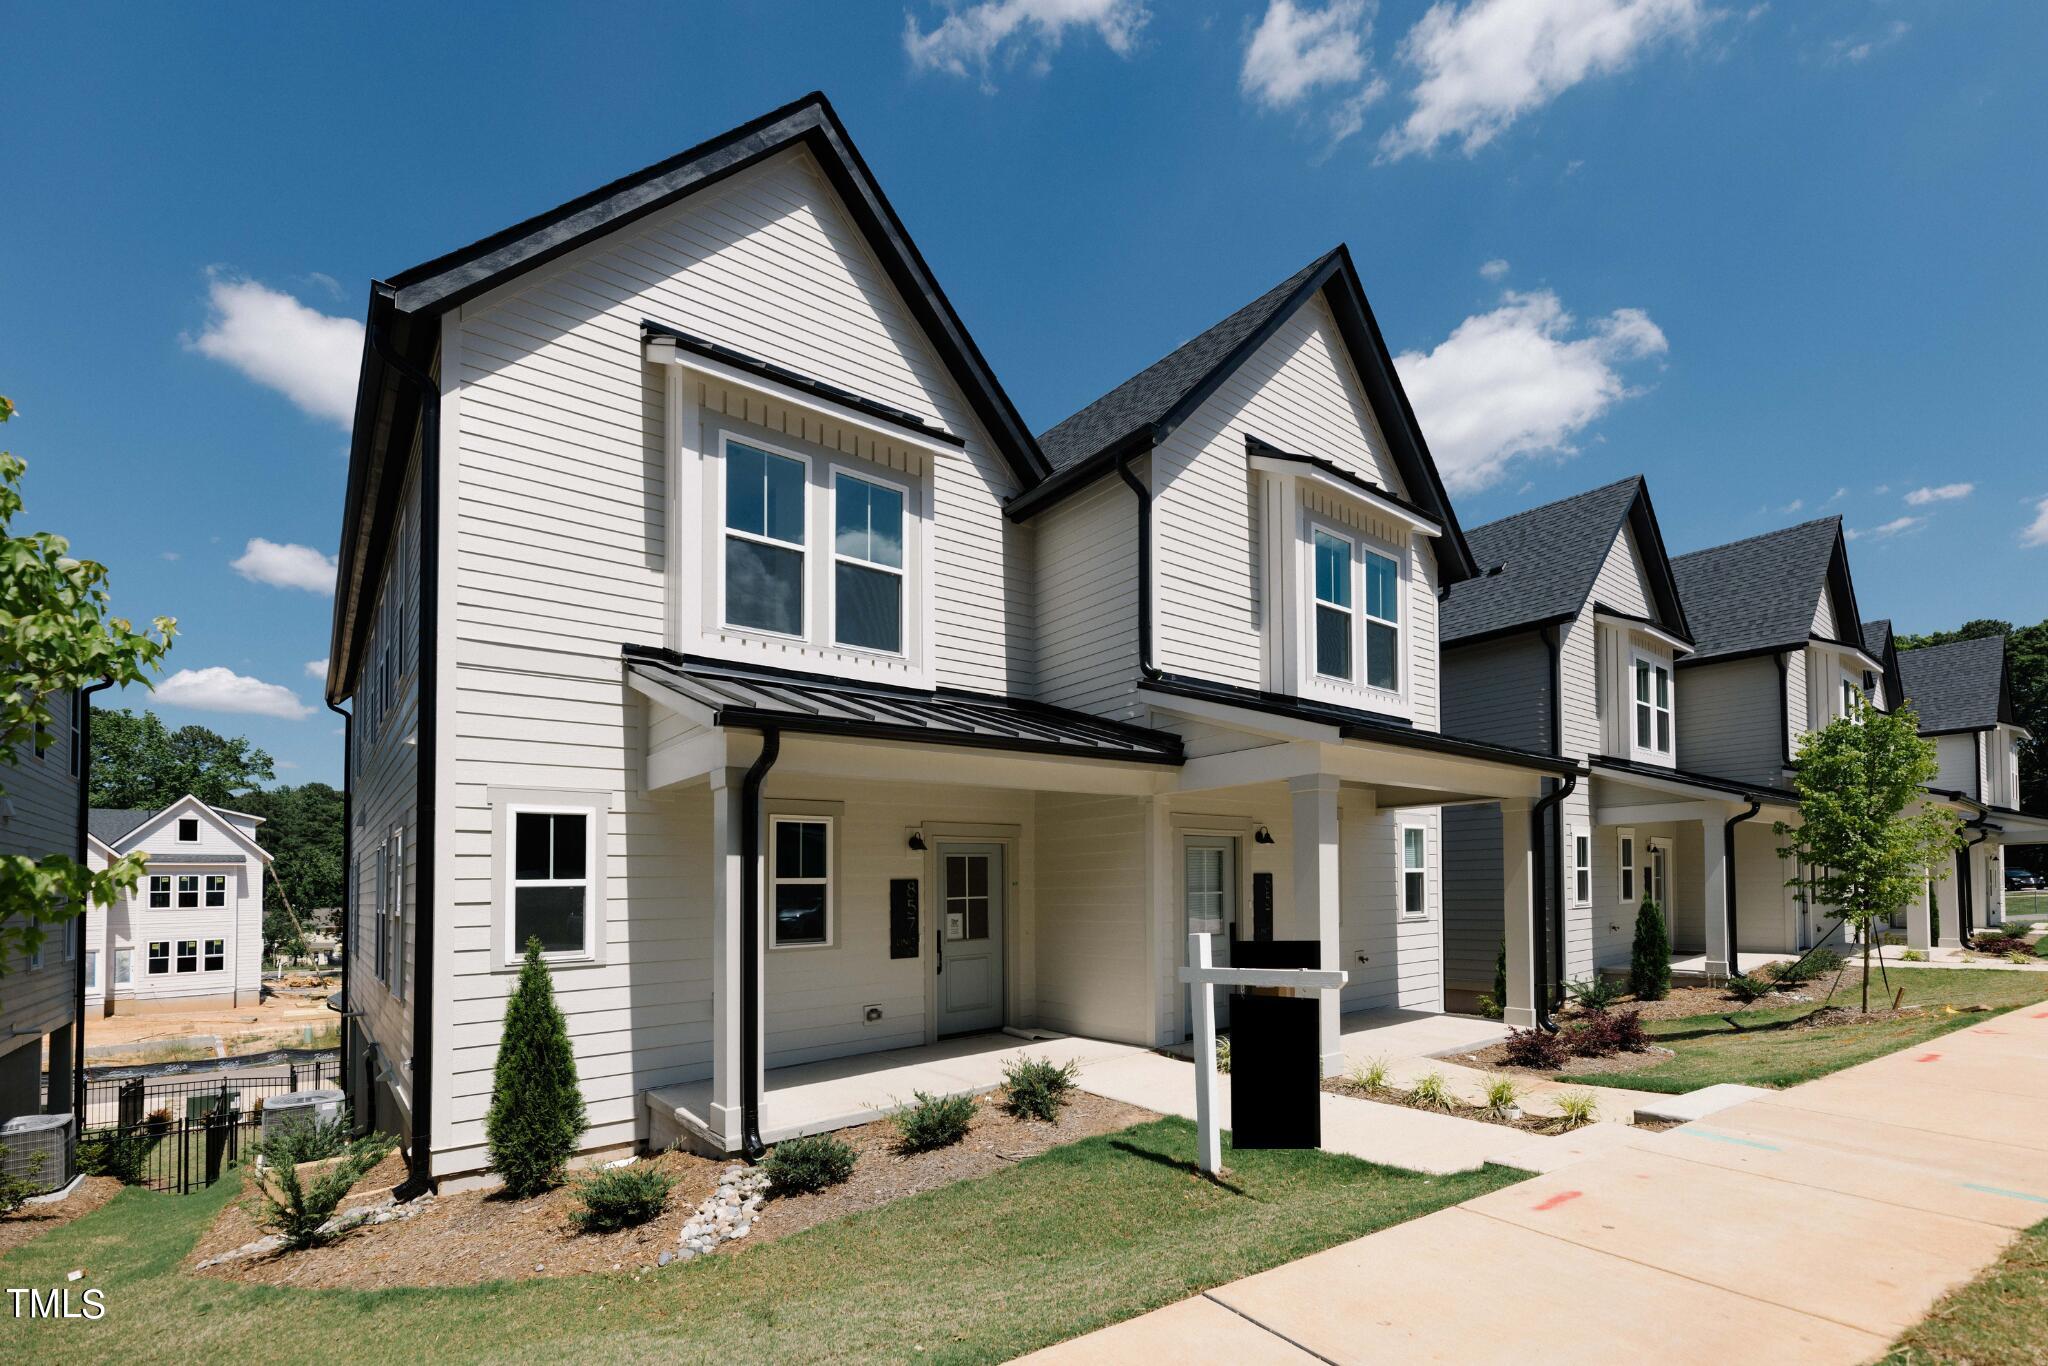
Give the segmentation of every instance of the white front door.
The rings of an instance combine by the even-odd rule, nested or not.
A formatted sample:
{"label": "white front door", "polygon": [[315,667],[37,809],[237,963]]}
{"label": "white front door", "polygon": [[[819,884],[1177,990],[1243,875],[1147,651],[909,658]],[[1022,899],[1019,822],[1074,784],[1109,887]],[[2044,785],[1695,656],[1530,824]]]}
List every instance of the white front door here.
{"label": "white front door", "polygon": [[[1227,836],[1184,836],[1183,841],[1183,891],[1185,933],[1211,935],[1212,964],[1226,967],[1230,962],[1230,943],[1235,915],[1235,839]],[[1192,986],[1183,992],[1183,1036],[1192,1036]],[[1228,1024],[1227,995],[1218,999],[1218,1027]],[[1176,962],[1186,961],[1184,941]]]}
{"label": "white front door", "polygon": [[1003,847],[997,844],[941,844],[939,848],[940,912],[935,961],[938,987],[937,1033],[942,1036],[999,1029],[1004,1023],[1004,880]]}

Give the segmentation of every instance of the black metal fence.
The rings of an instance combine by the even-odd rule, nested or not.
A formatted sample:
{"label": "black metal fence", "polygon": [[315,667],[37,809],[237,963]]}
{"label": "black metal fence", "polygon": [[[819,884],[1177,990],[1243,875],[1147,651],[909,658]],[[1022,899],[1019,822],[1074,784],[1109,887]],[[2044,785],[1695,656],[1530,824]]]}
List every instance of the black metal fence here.
{"label": "black metal fence", "polygon": [[205,1077],[133,1076],[88,1080],[85,1132],[80,1140],[83,1158],[105,1165],[130,1183],[163,1192],[186,1193],[212,1185],[260,1136],[262,1104],[270,1097],[339,1085],[339,1061],[333,1059],[287,1064],[244,1072],[224,1071]]}

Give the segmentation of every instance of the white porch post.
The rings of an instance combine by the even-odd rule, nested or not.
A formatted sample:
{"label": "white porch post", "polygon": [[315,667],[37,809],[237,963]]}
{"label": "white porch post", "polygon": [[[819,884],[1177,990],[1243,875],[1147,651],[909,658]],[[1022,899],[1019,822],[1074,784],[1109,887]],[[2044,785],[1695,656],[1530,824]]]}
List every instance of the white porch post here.
{"label": "white porch post", "polygon": [[1933,894],[1933,883],[1930,879],[1923,882],[1921,893],[1907,909],[1907,944],[1909,948],[1925,952],[1931,947],[1931,901]]}
{"label": "white porch post", "polygon": [[708,774],[712,806],[711,837],[712,905],[712,1095],[707,1119],[726,1152],[738,1150],[742,1137],[741,1035],[743,1026],[741,945],[748,909],[743,902],[743,868],[740,853],[743,768],[718,768]]}
{"label": "white porch post", "polygon": [[1535,1002],[1534,920],[1537,913],[1531,833],[1531,803],[1525,799],[1507,799],[1500,803],[1503,856],[1503,925],[1506,953],[1506,999],[1501,1002],[1504,1023],[1519,1030],[1533,1027],[1536,1021]]}
{"label": "white porch post", "polygon": [[[1319,966],[1324,970],[1341,970],[1339,815],[1338,810],[1339,780],[1333,775],[1315,774],[1291,778],[1293,859],[1293,890],[1298,934],[1314,933],[1320,944]],[[1340,1075],[1344,1069],[1341,1022],[1341,990],[1326,989],[1321,993],[1319,1013],[1319,1046],[1323,1076]]]}
{"label": "white porch post", "polygon": [[1703,877],[1705,972],[1710,982],[1725,979],[1737,970],[1734,947],[1728,943],[1728,888],[1732,869],[1726,867],[1723,816],[1717,808],[1707,807],[1699,817],[1699,853]]}

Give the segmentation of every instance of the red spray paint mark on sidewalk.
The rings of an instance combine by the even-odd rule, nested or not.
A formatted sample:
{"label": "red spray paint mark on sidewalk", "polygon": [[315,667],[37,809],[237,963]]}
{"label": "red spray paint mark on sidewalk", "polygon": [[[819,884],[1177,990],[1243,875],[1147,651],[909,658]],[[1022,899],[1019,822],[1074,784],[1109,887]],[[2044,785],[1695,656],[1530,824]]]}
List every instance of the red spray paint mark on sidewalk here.
{"label": "red spray paint mark on sidewalk", "polygon": [[1532,1208],[1537,1212],[1547,1212],[1582,1196],[1583,1192],[1576,1190],[1567,1190],[1547,1198]]}
{"label": "red spray paint mark on sidewalk", "polygon": [[1916,1062],[1923,1063],[1927,1063],[1939,1060],[1943,1054],[1936,1052],[1925,1054],[1913,1060]]}
{"label": "red spray paint mark on sidewalk", "polygon": [[2030,1018],[2039,1019],[2048,1019],[2048,1011],[2035,1012]]}

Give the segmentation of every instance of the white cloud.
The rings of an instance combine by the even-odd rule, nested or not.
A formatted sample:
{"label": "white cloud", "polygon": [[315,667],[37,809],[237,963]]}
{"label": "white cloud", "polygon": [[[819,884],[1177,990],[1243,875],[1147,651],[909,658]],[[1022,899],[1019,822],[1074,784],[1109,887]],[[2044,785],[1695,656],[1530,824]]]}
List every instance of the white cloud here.
{"label": "white cloud", "polygon": [[1878,526],[1865,529],[1849,528],[1844,531],[1845,538],[1851,540],[1866,538],[1877,539],[1889,538],[1917,528],[1926,522],[1928,518],[1917,516],[1901,516]]}
{"label": "white cloud", "polygon": [[311,547],[295,544],[280,544],[259,537],[248,540],[243,555],[231,562],[231,567],[244,577],[253,581],[283,588],[295,588],[329,595],[333,594],[337,568],[336,560]]}
{"label": "white cloud", "polygon": [[1827,58],[1830,64],[1842,62],[1861,63],[1876,52],[1888,47],[1903,39],[1910,30],[1910,23],[1895,18],[1874,36],[1836,39],[1829,43]]}
{"label": "white cloud", "polygon": [[302,719],[314,711],[288,688],[238,674],[227,668],[218,666],[195,670],[182,669],[155,685],[154,699],[161,704],[202,710],[268,716],[283,719]]}
{"label": "white cloud", "polygon": [[1887,484],[1882,484],[1877,486],[1873,490],[1873,494],[1880,496],[1889,493],[1891,485]]}
{"label": "white cloud", "polygon": [[1710,17],[1700,0],[1438,0],[1403,38],[1398,55],[1419,73],[1408,117],[1384,136],[1380,151],[1388,158],[1433,151],[1445,140],[1461,142],[1468,155],[1488,143],[1516,120],[1590,77],[1618,73],[1659,40],[1694,35]]}
{"label": "white cloud", "polygon": [[1923,506],[1935,503],[1958,500],[1968,497],[1974,490],[1974,484],[1969,482],[1959,482],[1931,487],[1922,487],[1908,492],[1903,499],[1910,506]]}
{"label": "white cloud", "polygon": [[317,679],[324,680],[329,670],[329,658],[323,658],[306,662],[305,669],[307,676]]}
{"label": "white cloud", "polygon": [[1372,9],[1366,0],[1331,0],[1320,9],[1299,7],[1291,0],[1270,0],[1265,13],[1248,38],[1240,74],[1240,91],[1259,107],[1274,111],[1300,107],[1319,91],[1346,92],[1326,114],[1331,148],[1362,129],[1366,109],[1385,94],[1386,82],[1371,74],[1371,51],[1365,46],[1371,31]]}
{"label": "white cloud", "polygon": [[260,283],[212,272],[207,297],[212,315],[199,336],[185,338],[186,345],[201,354],[226,363],[254,381],[282,393],[306,413],[349,427],[352,423],[364,333],[362,324],[350,318],[328,316]]}
{"label": "white cloud", "polygon": [[181,552],[175,551],[163,551],[160,557],[167,562],[175,562],[181,558]]}
{"label": "white cloud", "polygon": [[1805,506],[1804,499],[1795,498],[1778,509],[1780,515],[1790,515],[1795,514],[1803,510]]}
{"label": "white cloud", "polygon": [[2044,497],[2036,503],[2034,520],[2020,534],[2020,541],[2023,546],[2033,547],[2048,546],[2048,497]]}
{"label": "white cloud", "polygon": [[1509,263],[1503,259],[1495,258],[1484,263],[1479,269],[1479,274],[1488,281],[1497,282],[1502,279],[1509,273],[1510,267]]}
{"label": "white cloud", "polygon": [[994,91],[989,69],[999,58],[1014,61],[1029,53],[1037,70],[1049,70],[1049,53],[1057,48],[1070,28],[1093,30],[1117,56],[1130,56],[1137,34],[1151,16],[1143,0],[986,0],[960,8],[954,8],[928,33],[922,30],[915,16],[907,13],[903,45],[914,69],[939,69],[961,77],[978,74],[983,90]]}
{"label": "white cloud", "polygon": [[1571,454],[1573,438],[1632,392],[1617,367],[1667,352],[1667,338],[1644,311],[1620,308],[1580,330],[1553,291],[1526,292],[1507,291],[1494,311],[1469,317],[1430,352],[1404,352],[1395,362],[1447,484],[1458,492],[1478,489],[1496,481],[1514,457],[1549,452]]}

